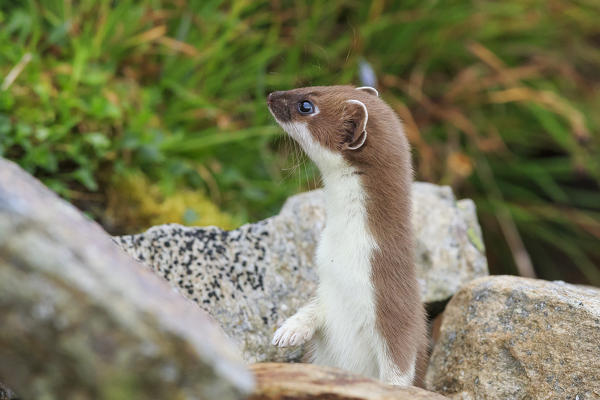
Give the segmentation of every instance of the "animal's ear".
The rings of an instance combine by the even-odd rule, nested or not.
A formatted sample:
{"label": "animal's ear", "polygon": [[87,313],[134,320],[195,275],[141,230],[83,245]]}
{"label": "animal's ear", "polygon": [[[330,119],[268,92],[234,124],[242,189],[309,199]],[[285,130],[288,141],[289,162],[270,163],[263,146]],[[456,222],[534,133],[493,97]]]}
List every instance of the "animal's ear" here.
{"label": "animal's ear", "polygon": [[352,150],[356,150],[360,148],[365,144],[367,136],[366,128],[368,120],[368,112],[365,104],[358,100],[347,100],[344,105],[343,118],[344,140],[343,145],[345,149]]}
{"label": "animal's ear", "polygon": [[377,97],[379,97],[379,93],[378,92],[375,88],[368,86],[362,86],[364,87],[360,87],[356,88],[356,90],[360,90],[368,93],[373,95]]}

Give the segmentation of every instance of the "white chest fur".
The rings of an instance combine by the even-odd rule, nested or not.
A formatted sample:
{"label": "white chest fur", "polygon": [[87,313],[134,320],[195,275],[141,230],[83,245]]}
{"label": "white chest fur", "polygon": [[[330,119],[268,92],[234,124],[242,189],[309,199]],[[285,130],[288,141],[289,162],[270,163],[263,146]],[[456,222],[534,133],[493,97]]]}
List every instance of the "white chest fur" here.
{"label": "white chest fur", "polygon": [[376,329],[374,293],[371,277],[371,253],[377,246],[368,228],[365,204],[365,194],[358,176],[349,167],[333,173],[324,175],[326,198],[327,221],[316,254],[316,259],[320,280],[318,296],[324,315],[324,321],[321,338],[316,339],[314,357],[314,363],[339,367],[375,377],[379,376],[377,357],[379,340]]}

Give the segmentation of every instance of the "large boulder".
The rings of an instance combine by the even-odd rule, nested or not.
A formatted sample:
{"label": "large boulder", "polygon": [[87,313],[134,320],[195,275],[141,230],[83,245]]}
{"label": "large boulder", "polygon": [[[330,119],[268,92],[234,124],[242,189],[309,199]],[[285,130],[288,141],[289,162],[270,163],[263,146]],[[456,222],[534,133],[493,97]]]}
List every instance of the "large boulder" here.
{"label": "large boulder", "polygon": [[581,287],[563,283],[504,276],[496,276],[476,280],[464,286],[452,299],[445,309],[439,340],[434,348],[426,378],[426,387],[455,399],[589,399],[600,398],[600,289]]}
{"label": "large boulder", "polygon": [[[304,348],[279,349],[271,345],[271,337],[277,327],[307,301],[316,290],[317,276],[313,263],[315,248],[325,222],[324,195],[321,189],[292,197],[286,202],[279,215],[257,223],[245,225],[233,231],[224,231],[215,227],[185,227],[178,225],[156,226],[141,234],[114,238],[126,251],[150,267],[216,318],[229,336],[238,342],[248,362],[299,360]],[[432,307],[446,301],[463,283],[488,274],[482,239],[473,203],[469,200],[456,201],[450,188],[415,182],[413,189],[414,211],[412,221],[416,231],[416,260],[423,301]]]}
{"label": "large boulder", "polygon": [[444,396],[415,387],[402,387],[387,385],[375,380],[352,374],[338,369],[318,366],[309,364],[298,364],[260,363],[251,366],[251,370],[255,373],[257,381],[256,391],[247,400],[277,400],[294,399],[317,400],[321,399],[376,400],[442,400],[447,398]]}
{"label": "large boulder", "polygon": [[168,284],[123,252],[102,229],[11,162],[0,160],[0,378],[24,399],[60,398],[65,399],[129,398],[134,399],[238,399],[253,389],[253,378],[230,342],[206,313],[173,290]]}

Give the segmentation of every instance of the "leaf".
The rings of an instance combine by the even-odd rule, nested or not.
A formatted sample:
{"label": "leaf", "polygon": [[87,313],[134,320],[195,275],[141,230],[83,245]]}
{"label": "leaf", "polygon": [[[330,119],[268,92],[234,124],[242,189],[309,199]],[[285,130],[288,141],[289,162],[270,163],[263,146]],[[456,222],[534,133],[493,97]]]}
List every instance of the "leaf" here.
{"label": "leaf", "polygon": [[91,191],[97,191],[98,187],[97,183],[90,170],[89,169],[79,168],[71,174],[74,179],[83,185],[87,189]]}

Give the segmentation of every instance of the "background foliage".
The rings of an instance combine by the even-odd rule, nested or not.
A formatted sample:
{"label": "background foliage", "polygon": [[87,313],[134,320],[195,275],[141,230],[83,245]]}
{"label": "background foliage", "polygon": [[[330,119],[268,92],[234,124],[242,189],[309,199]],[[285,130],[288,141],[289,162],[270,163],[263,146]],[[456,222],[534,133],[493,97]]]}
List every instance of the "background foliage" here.
{"label": "background foliage", "polygon": [[596,0],[475,0],[335,1],[96,0],[0,0],[0,155],[14,160],[102,223],[112,233],[132,232],[156,223],[177,221],[192,224],[218,224],[228,228],[275,214],[288,195],[318,185],[313,165],[295,160],[263,103],[267,92],[306,85],[360,83],[358,64],[367,59],[377,76],[380,92],[404,120],[413,146],[417,179],[451,185],[459,196],[475,199],[484,231],[491,269],[495,272],[529,274],[531,264],[539,276],[600,284],[600,114],[600,3]]}

